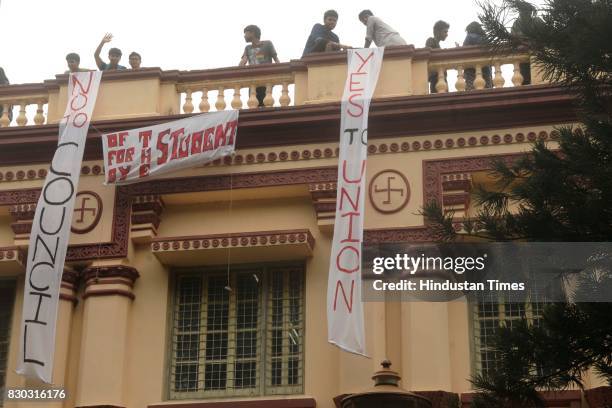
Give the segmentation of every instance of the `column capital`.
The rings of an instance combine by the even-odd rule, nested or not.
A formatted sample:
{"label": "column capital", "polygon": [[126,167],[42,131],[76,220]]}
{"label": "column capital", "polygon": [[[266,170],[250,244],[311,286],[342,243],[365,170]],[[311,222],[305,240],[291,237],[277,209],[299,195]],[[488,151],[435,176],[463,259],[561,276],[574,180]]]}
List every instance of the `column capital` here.
{"label": "column capital", "polygon": [[70,301],[75,305],[77,304],[78,300],[76,296],[76,288],[80,278],[80,274],[74,269],[69,265],[64,265],[62,276],[61,286],[59,298],[62,300]]}
{"label": "column capital", "polygon": [[90,266],[83,270],[82,275],[85,282],[87,282],[92,279],[113,278],[124,278],[128,280],[133,284],[140,275],[136,268],[126,265],[119,265]]}
{"label": "column capital", "polygon": [[132,289],[135,281],[140,276],[137,270],[133,267],[126,265],[116,264],[118,265],[108,265],[90,266],[83,271],[82,276],[85,283],[85,292],[83,295],[83,299],[93,296],[112,296],[114,295],[126,297],[133,300],[135,297]]}

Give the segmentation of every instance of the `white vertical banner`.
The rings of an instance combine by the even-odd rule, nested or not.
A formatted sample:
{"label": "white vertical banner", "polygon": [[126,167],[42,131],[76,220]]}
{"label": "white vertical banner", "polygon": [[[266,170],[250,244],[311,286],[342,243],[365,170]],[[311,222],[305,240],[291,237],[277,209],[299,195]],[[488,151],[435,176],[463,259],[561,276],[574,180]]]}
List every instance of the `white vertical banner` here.
{"label": "white vertical banner", "polygon": [[348,76],[345,84],[341,107],[341,117],[336,212],[328,282],[327,303],[328,341],[347,351],[362,355],[366,355],[363,307],[361,299],[361,262],[365,205],[368,113],[372,95],[375,89],[380,70],[385,48],[374,48],[370,49],[348,49]]}
{"label": "white vertical banner", "polygon": [[60,289],[66,254],[69,240],[75,197],[77,192],[82,160],[90,121],[96,100],[102,71],[72,73],[69,78],[67,107],[59,128],[59,141],[37,204],[30,237],[26,270],[21,328],[20,351],[18,358],[17,374],[51,383],[55,345],[56,324]]}

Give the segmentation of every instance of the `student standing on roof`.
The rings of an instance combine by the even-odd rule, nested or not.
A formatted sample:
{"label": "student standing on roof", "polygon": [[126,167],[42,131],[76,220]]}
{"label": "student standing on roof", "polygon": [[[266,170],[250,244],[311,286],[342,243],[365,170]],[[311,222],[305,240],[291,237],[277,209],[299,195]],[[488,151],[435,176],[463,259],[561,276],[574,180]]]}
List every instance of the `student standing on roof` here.
{"label": "student standing on roof", "polygon": [[[448,23],[442,20],[439,20],[434,24],[433,29],[434,37],[429,37],[426,41],[425,46],[434,49],[440,49],[440,42],[446,40],[450,26]],[[438,72],[433,72],[429,74],[428,79],[430,86],[430,93],[437,93],[436,85],[438,81]],[[445,77],[446,79],[446,72]]]}
{"label": "student standing on roof", "polygon": [[104,44],[109,43],[113,38],[112,34],[108,33],[103,37],[94,54],[94,57],[99,70],[103,71],[118,70],[124,70],[127,68],[119,64],[122,54],[121,50],[118,48],[110,48],[108,55],[109,59],[109,63],[104,62],[100,57],[100,54]]}
{"label": "student standing on roof", "polygon": [[[245,48],[238,66],[253,65],[266,64],[274,62],[278,63],[280,62],[273,44],[271,41],[261,40],[261,31],[259,27],[255,25],[249,25],[244,28],[244,36],[245,42],[249,43]],[[259,107],[264,107],[264,101],[266,94],[266,86],[261,86],[256,88],[256,96],[259,103]]]}

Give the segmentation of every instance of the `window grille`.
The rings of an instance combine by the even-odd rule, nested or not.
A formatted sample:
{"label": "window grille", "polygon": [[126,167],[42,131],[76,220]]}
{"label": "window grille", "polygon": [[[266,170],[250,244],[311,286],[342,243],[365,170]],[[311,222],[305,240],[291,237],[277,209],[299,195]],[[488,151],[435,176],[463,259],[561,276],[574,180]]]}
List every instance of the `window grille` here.
{"label": "window grille", "polygon": [[176,279],[172,323],[172,338],[169,379],[169,395],[170,399],[303,393],[304,329],[304,271],[302,266],[233,267],[228,280],[227,271],[216,269],[205,269],[179,272]]}
{"label": "window grille", "polygon": [[475,360],[475,368],[476,372],[485,375],[496,368],[498,357],[492,349],[493,340],[499,328],[504,326],[511,329],[515,325],[523,318],[527,319],[528,324],[538,326],[541,318],[545,303],[536,296],[532,296],[528,301],[515,302],[503,297],[493,298],[490,296],[498,296],[488,294],[489,298],[481,298],[473,303],[473,321]]}
{"label": "window grille", "polygon": [[6,376],[11,326],[15,294],[15,281],[0,280],[0,406],[3,406],[3,399]]}

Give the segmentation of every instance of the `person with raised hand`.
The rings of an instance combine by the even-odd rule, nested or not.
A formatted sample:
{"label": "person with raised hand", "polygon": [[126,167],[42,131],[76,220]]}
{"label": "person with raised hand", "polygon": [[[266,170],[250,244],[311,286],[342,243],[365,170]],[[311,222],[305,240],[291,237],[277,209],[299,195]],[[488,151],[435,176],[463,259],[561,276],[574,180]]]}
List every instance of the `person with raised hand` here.
{"label": "person with raised hand", "polygon": [[119,65],[122,55],[122,51],[118,48],[111,48],[108,54],[109,60],[109,64],[103,61],[100,56],[101,51],[105,44],[110,42],[113,37],[111,33],[107,33],[102,39],[95,52],[94,57],[99,70],[103,71],[118,70],[124,70],[127,68],[125,66]]}

